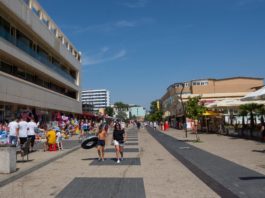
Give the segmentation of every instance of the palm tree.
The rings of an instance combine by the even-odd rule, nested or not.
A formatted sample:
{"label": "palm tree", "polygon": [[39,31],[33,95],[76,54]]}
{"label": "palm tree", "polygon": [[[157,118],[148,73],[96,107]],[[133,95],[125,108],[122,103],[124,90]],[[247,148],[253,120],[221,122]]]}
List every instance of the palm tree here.
{"label": "palm tree", "polygon": [[261,109],[263,105],[258,104],[254,103],[250,103],[248,104],[240,105],[240,107],[238,108],[243,109],[246,111],[250,114],[250,133],[251,137],[253,137],[254,121],[254,114],[257,109]]}
{"label": "palm tree", "polygon": [[260,108],[257,109],[257,113],[261,116],[261,119],[260,119],[262,126],[264,123],[264,117],[263,117],[265,114],[265,110],[264,105],[261,105]]}
{"label": "palm tree", "polygon": [[241,136],[244,136],[244,131],[246,127],[245,120],[245,116],[249,115],[248,114],[248,112],[246,108],[244,107],[246,106],[240,106],[239,108],[240,110],[239,115],[242,116],[242,125],[241,132]]}

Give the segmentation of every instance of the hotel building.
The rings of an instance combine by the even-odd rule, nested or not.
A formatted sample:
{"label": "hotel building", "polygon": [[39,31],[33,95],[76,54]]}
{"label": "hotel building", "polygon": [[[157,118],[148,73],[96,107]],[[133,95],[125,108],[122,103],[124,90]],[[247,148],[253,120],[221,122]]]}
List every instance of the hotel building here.
{"label": "hotel building", "polygon": [[92,90],[92,89],[90,90],[83,90],[82,93],[82,97],[81,95],[82,100],[82,104],[86,104],[91,105],[92,110],[94,113],[98,113],[99,110],[103,108],[111,106],[110,105],[110,91],[109,91],[105,89],[98,89]]}
{"label": "hotel building", "polygon": [[185,82],[174,83],[168,87],[166,93],[162,96],[161,101],[163,111],[165,116],[172,116],[179,117],[183,116],[183,110],[181,100],[182,98],[183,102],[187,101],[189,97],[200,96],[205,103],[209,103],[213,102],[217,100],[230,99],[238,99],[253,91],[253,89],[258,88],[263,86],[264,82],[264,78],[240,77],[231,77],[233,78],[215,79],[205,79],[193,80]]}
{"label": "hotel building", "polygon": [[43,114],[47,116],[54,112],[61,112],[82,113],[80,93],[80,78],[81,56],[79,52],[40,5],[36,0],[1,0],[0,3],[0,121],[4,119],[11,119],[15,113],[26,111],[31,111],[40,116]]}

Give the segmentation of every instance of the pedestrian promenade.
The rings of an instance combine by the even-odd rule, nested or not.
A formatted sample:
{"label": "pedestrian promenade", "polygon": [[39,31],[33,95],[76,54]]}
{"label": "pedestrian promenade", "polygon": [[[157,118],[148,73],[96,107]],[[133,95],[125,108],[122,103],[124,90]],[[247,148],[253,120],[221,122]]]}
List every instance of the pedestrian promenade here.
{"label": "pedestrian promenade", "polygon": [[19,153],[17,156],[17,171],[13,173],[9,174],[0,174],[0,187],[1,187],[9,183],[14,181],[19,178],[24,176],[44,166],[64,156],[74,151],[79,148],[80,148],[80,144],[76,137],[74,137],[69,140],[64,140],[63,142],[64,146],[64,150],[62,151],[51,151],[53,152],[48,151],[44,152],[41,143],[37,143],[34,147],[36,151],[29,154],[29,160],[27,161],[25,156],[24,161],[23,161]]}
{"label": "pedestrian promenade", "polygon": [[[132,197],[172,198],[173,197],[192,197],[196,198],[219,197],[216,193],[190,171],[155,140],[144,128],[138,131],[135,127],[128,130],[129,135],[135,139],[127,142],[126,148],[132,151],[124,153],[125,160],[118,165],[115,160],[115,153],[111,150],[105,153],[106,161],[97,161],[97,153],[96,149],[85,150],[79,149],[43,167],[0,188],[0,195],[6,197],[91,197],[95,198],[100,197],[113,197],[117,198]],[[111,143],[111,138],[112,134],[108,135],[106,150],[115,148]]]}
{"label": "pedestrian promenade", "polygon": [[[234,139],[229,137],[212,134],[203,134],[201,135],[202,142],[195,142],[195,135],[189,133],[188,138],[185,138],[185,132],[180,130],[179,131],[172,129],[165,131],[167,132],[156,131],[149,127],[148,130],[153,137],[158,141],[174,156],[179,160],[203,181],[222,197],[263,197],[265,192],[265,183],[264,166],[265,161],[264,158],[264,143],[253,141],[247,141],[240,139]],[[241,159],[244,163],[238,163]],[[260,172],[254,170],[256,169]]]}

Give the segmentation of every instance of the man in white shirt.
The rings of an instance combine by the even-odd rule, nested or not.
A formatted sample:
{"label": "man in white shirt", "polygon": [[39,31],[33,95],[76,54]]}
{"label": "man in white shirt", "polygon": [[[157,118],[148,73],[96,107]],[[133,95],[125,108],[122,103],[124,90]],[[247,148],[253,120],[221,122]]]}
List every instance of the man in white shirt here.
{"label": "man in white shirt", "polygon": [[37,125],[33,118],[31,118],[30,122],[27,123],[28,132],[28,136],[27,137],[31,139],[30,150],[32,153],[33,151],[33,149],[35,141],[35,130],[37,127]]}
{"label": "man in white shirt", "polygon": [[20,142],[21,147],[27,140],[28,132],[27,133],[28,129],[28,125],[26,121],[25,122],[25,118],[21,118],[18,124],[18,134]]}
{"label": "man in white shirt", "polygon": [[18,124],[17,119],[12,120],[14,121],[9,122],[8,126],[9,130],[9,143],[11,144],[15,144],[15,145],[17,144],[18,134]]}

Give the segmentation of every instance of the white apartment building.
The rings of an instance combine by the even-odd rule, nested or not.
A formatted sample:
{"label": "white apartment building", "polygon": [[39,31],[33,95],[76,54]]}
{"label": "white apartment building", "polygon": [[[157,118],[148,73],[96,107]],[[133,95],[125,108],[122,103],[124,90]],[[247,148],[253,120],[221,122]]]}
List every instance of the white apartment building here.
{"label": "white apartment building", "polygon": [[110,91],[109,91],[105,89],[96,89],[92,90],[92,89],[90,90],[83,90],[82,92],[82,96],[81,96],[83,105],[84,104],[87,104],[92,105],[92,108],[94,112],[99,112],[97,111],[101,108],[104,108],[110,106]]}
{"label": "white apartment building", "polygon": [[80,78],[81,54],[63,33],[36,0],[0,0],[0,121],[4,119],[10,119],[14,113],[18,113],[22,111],[32,111],[41,116],[41,114],[50,115],[56,112],[61,112],[82,113],[82,108],[80,94]]}

